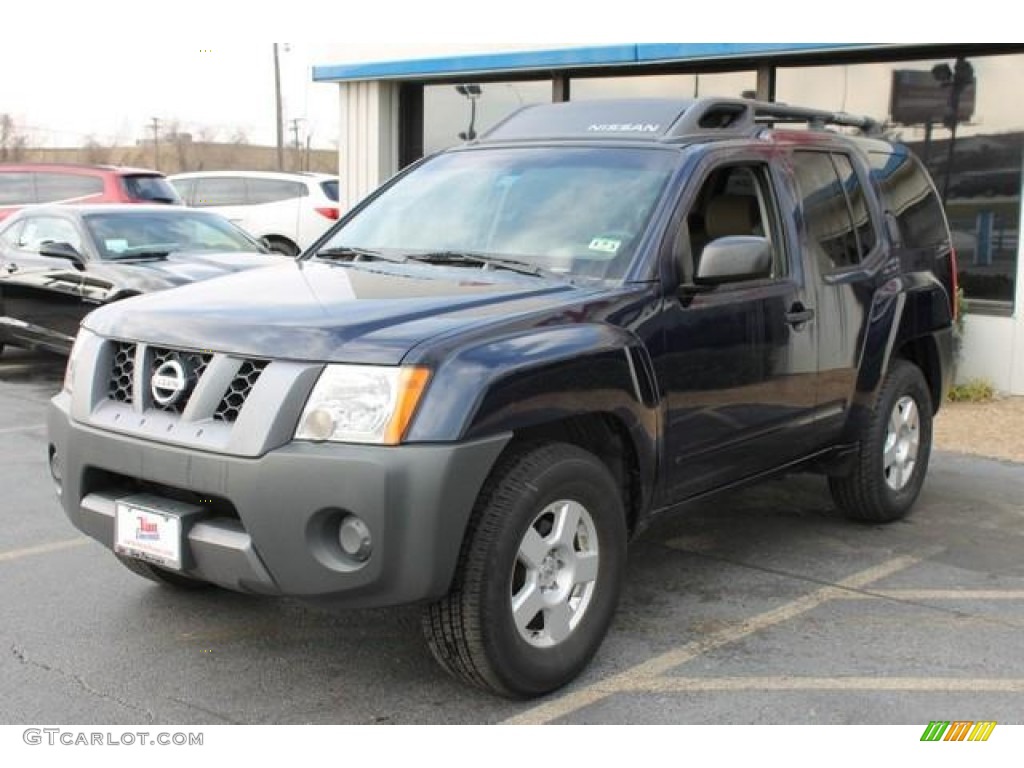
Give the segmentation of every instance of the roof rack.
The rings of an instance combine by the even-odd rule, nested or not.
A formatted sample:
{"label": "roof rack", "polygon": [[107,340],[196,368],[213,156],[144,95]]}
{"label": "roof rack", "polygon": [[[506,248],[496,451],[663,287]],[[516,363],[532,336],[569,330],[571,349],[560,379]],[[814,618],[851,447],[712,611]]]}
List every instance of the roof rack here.
{"label": "roof rack", "polygon": [[792,123],[807,123],[810,128],[821,129],[828,125],[856,127],[866,134],[880,133],[881,125],[873,118],[846,113],[791,106],[784,103],[751,102],[756,122],[761,123],[787,122]]}
{"label": "roof rack", "polygon": [[812,130],[824,130],[828,125],[848,126],[860,129],[864,134],[878,134],[882,126],[870,117],[792,106],[786,104],[745,99],[704,97],[691,101],[663,138],[667,140],[675,140],[702,135],[723,136],[727,134],[742,135],[754,134],[767,124],[782,123],[806,123]]}

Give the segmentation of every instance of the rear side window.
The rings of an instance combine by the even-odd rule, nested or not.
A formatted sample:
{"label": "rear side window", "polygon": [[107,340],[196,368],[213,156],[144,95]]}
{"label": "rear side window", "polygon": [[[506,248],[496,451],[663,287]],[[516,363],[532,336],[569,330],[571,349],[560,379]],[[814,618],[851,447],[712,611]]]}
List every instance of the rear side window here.
{"label": "rear side window", "polygon": [[0,205],[22,205],[36,202],[36,197],[34,181],[34,174],[27,172],[0,172]]}
{"label": "rear side window", "polygon": [[328,199],[334,202],[339,201],[339,183],[335,179],[334,180],[321,182],[321,188]]}
{"label": "rear side window", "polygon": [[895,218],[904,247],[911,248],[928,248],[948,241],[946,223],[941,202],[926,172],[917,159],[904,149],[898,148],[898,152],[890,153],[874,152],[870,154],[872,176],[884,195],[887,208]]}
{"label": "rear side window", "polygon": [[134,200],[165,203],[181,203],[180,197],[174,188],[163,176],[147,175],[132,175],[122,177],[124,188],[129,198]]}
{"label": "rear side window", "polygon": [[194,207],[208,207],[234,205],[245,205],[247,201],[244,179],[232,177],[209,177],[196,180]]}
{"label": "rear side window", "polygon": [[185,203],[191,205],[195,183],[194,179],[184,179],[182,180],[168,180]]}
{"label": "rear side window", "polygon": [[802,202],[803,213],[810,246],[815,251],[822,273],[829,273],[859,264],[875,244],[877,237],[868,212],[864,191],[848,159],[840,154],[798,151],[793,154],[793,167]]}
{"label": "rear side window", "polygon": [[95,195],[101,195],[104,191],[103,181],[101,177],[60,173],[36,173],[37,203],[81,202],[85,198]]}
{"label": "rear side window", "polygon": [[259,204],[275,202],[307,196],[308,192],[304,184],[292,181],[271,179],[250,178],[245,180],[248,190],[248,200],[250,204]]}

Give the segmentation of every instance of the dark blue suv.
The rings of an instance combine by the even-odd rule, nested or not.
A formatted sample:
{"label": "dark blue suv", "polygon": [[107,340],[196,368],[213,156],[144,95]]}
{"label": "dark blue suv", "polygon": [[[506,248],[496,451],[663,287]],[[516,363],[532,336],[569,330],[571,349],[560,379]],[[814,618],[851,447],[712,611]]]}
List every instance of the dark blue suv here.
{"label": "dark blue suv", "polygon": [[445,669],[471,683],[511,696],[538,696],[569,682],[594,655],[610,625],[624,573],[627,540],[654,517],[708,494],[797,467],[825,473],[837,505],[852,518],[884,523],[908,513],[925,481],[935,413],[950,382],[955,261],[942,208],[926,172],[904,147],[883,140],[867,118],[732,99],[564,103],[523,108],[480,140],[416,163],[365,200],[297,261],[105,306],[84,319],[62,391],[49,408],[50,462],[67,515],[141,576],[179,587],[210,585],[347,607],[423,602],[429,646]]}

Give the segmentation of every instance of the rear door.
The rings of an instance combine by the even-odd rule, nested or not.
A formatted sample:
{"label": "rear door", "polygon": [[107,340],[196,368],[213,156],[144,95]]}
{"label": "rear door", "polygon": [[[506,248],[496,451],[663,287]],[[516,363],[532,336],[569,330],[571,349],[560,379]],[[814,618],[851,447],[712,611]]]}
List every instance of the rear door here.
{"label": "rear door", "polygon": [[[735,150],[713,157],[700,175],[699,188],[685,196],[674,247],[682,284],[678,294],[665,300],[663,348],[653,355],[657,375],[666,396],[665,461],[668,501],[677,501],[781,465],[813,451],[818,445],[813,426],[817,393],[817,319],[813,291],[808,289],[792,230],[792,221],[782,213],[794,210],[769,155],[755,148],[738,155]],[[706,244],[731,236],[762,237],[770,243],[772,254],[771,270],[745,280],[708,288],[694,284]]]}
{"label": "rear door", "polygon": [[823,321],[819,325],[820,342],[818,356],[820,375],[818,397],[822,427],[832,435],[837,434],[846,422],[846,413],[855,394],[861,354],[869,328],[868,319],[878,283],[880,262],[884,257],[884,246],[877,229],[878,213],[865,192],[866,173],[856,156],[841,150],[807,150],[793,151],[792,165],[803,225],[802,235],[809,269],[813,271],[817,303]]}

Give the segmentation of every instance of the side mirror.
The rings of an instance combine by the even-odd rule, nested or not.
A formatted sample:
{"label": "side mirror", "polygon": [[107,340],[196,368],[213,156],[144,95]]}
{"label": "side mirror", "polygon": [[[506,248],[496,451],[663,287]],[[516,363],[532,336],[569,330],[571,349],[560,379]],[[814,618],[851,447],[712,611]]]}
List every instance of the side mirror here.
{"label": "side mirror", "polygon": [[65,259],[70,261],[80,268],[85,266],[85,260],[81,253],[69,243],[58,241],[48,241],[41,244],[39,248],[40,255],[45,257]]}
{"label": "side mirror", "polygon": [[695,283],[710,286],[769,277],[772,269],[772,245],[766,238],[755,236],[729,236],[713,240],[705,246],[700,256]]}

